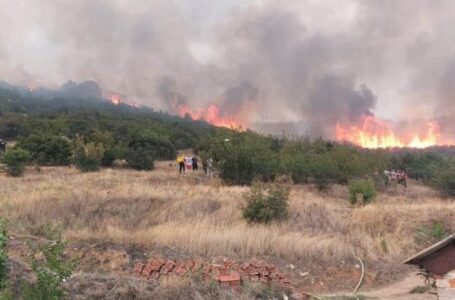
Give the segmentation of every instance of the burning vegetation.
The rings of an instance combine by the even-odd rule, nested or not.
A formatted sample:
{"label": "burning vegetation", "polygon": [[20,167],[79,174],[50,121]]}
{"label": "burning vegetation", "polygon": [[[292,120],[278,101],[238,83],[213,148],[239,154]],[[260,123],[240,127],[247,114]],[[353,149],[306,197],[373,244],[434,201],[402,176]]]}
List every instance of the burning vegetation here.
{"label": "burning vegetation", "polygon": [[428,122],[426,132],[422,133],[410,133],[407,138],[396,134],[388,123],[371,115],[363,117],[360,124],[348,126],[337,124],[335,131],[337,140],[350,142],[356,145],[366,148],[391,148],[400,147],[423,148],[442,144],[439,124],[435,122]]}

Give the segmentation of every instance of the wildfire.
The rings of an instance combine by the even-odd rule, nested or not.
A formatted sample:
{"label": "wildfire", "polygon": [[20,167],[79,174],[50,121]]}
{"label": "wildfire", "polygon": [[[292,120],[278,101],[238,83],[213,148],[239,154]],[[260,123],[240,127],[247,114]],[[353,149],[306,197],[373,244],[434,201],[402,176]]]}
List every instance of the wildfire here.
{"label": "wildfire", "polygon": [[111,95],[109,99],[114,105],[119,105],[121,101],[120,100],[120,96],[118,95]]}
{"label": "wildfire", "polygon": [[117,106],[120,104],[123,104],[135,107],[137,108],[141,106],[140,105],[134,101],[126,100],[126,96],[122,95],[112,92],[105,92],[105,98],[107,99],[113,104]]}
{"label": "wildfire", "polygon": [[182,117],[188,116],[194,120],[204,120],[213,125],[220,127],[227,127],[231,128],[240,129],[242,124],[232,117],[221,116],[220,109],[217,105],[212,104],[206,109],[201,109],[194,111],[190,109],[187,105],[182,104],[177,107],[178,114]]}
{"label": "wildfire", "polygon": [[365,116],[360,125],[348,126],[344,126],[337,124],[335,132],[337,140],[346,141],[367,148],[411,147],[416,148],[425,148],[430,146],[437,145],[440,135],[439,125],[437,123],[433,122],[428,123],[427,133],[422,134],[412,133],[410,140],[396,135],[387,123],[372,116]]}

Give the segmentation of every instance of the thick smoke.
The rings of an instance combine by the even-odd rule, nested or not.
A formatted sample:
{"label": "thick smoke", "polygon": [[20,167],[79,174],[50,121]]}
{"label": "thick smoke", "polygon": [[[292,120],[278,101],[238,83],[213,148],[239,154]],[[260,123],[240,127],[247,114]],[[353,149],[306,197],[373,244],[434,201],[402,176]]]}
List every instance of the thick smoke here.
{"label": "thick smoke", "polygon": [[[42,0],[14,1],[0,0],[0,56],[0,80],[20,84],[58,88],[63,82],[93,80],[104,90],[117,91],[140,103],[173,112],[176,106],[186,105],[197,110],[217,103],[223,115],[247,114],[251,126],[268,131],[291,130],[295,133],[332,137],[337,123],[348,125],[358,122],[363,116],[374,114],[392,121],[402,128],[415,123],[440,122],[443,134],[450,138],[454,135],[455,43],[453,36],[455,21],[455,2],[448,0],[372,0],[329,0],[296,2],[269,0],[254,1],[249,4],[242,0],[156,1],[100,0]],[[89,93],[98,95],[100,91],[93,84]]]}

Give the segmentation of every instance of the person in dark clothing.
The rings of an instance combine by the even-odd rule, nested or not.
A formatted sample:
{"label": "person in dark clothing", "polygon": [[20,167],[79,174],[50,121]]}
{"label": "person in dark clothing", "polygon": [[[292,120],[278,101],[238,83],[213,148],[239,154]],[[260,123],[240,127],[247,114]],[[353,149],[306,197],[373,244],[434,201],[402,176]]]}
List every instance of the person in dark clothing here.
{"label": "person in dark clothing", "polygon": [[2,139],[0,139],[0,152],[5,152],[6,148],[6,141]]}
{"label": "person in dark clothing", "polygon": [[193,156],[192,159],[192,167],[193,171],[198,169],[198,160],[196,156]]}

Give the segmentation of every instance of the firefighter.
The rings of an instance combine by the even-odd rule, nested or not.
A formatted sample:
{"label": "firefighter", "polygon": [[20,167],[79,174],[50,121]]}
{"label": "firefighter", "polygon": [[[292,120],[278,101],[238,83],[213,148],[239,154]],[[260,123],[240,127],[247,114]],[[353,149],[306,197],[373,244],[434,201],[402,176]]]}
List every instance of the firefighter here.
{"label": "firefighter", "polygon": [[182,172],[185,173],[185,156],[183,155],[179,155],[177,158],[177,162],[179,166],[179,173],[182,174]]}

